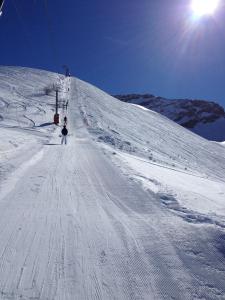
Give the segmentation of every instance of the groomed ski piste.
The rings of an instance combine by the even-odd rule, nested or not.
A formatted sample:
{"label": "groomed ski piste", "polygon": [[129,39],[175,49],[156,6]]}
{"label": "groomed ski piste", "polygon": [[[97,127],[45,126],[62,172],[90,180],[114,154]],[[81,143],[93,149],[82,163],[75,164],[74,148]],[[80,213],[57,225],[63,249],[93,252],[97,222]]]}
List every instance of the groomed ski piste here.
{"label": "groomed ski piste", "polygon": [[[15,67],[0,67],[0,299],[80,300],[87,299],[117,300],[128,299],[178,299],[225,299],[225,146],[221,143],[211,142],[194,134],[159,114],[136,105],[122,103],[95,87],[78,79],[39,70]],[[60,85],[60,119],[67,115],[69,133],[67,145],[61,145],[59,137],[63,122],[57,126],[52,124],[56,94],[45,95],[44,89],[51,84]],[[68,100],[68,110],[61,104]]]}

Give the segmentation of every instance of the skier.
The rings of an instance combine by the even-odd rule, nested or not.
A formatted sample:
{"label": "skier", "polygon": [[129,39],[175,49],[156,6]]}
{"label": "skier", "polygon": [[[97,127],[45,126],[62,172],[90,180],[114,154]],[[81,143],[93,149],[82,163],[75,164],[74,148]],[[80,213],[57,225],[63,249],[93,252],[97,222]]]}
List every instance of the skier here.
{"label": "skier", "polygon": [[67,125],[67,117],[65,115],[64,120],[64,125]]}
{"label": "skier", "polygon": [[62,135],[61,144],[65,143],[66,145],[67,143],[67,137],[68,131],[66,127],[66,125],[64,125],[62,131],[61,130]]}

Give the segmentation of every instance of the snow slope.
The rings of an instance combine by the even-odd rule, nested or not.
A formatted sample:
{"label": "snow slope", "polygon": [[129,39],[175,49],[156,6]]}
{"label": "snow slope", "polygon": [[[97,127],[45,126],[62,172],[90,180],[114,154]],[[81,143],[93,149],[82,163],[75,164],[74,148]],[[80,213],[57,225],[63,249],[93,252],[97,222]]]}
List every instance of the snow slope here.
{"label": "snow slope", "polygon": [[[157,113],[122,103],[89,84],[74,78],[64,79],[56,74],[30,69],[1,67],[0,72],[0,95],[1,99],[0,146],[1,181],[0,190],[0,299],[181,299],[225,299],[225,233],[225,204],[223,199],[225,191],[225,149],[223,145],[208,141],[190,132]],[[47,96],[40,92],[44,86],[56,81],[61,87],[61,100],[69,100],[69,111],[60,110],[61,116],[68,115],[68,145],[61,146],[59,137],[60,127],[51,124],[54,101],[53,95]],[[23,102],[23,109],[14,110],[15,102],[18,108]],[[20,89],[20,95],[14,93]]]}
{"label": "snow slope", "polygon": [[201,100],[181,99],[175,99],[171,100],[149,94],[139,95],[141,94],[129,94],[127,95],[120,95],[114,96],[122,101],[142,106],[160,113],[165,116],[179,124],[187,128],[205,138],[216,141],[225,141],[225,112],[223,108],[218,103]]}

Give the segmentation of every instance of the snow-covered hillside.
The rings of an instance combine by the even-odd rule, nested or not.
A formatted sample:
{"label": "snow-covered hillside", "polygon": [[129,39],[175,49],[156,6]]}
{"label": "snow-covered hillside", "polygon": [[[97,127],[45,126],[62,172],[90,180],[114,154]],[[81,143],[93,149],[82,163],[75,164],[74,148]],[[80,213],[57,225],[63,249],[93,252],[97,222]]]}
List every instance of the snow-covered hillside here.
{"label": "snow-covered hillside", "polygon": [[157,97],[153,95],[149,94],[142,95],[136,94],[129,94],[127,95],[120,95],[114,96],[122,101],[135,104],[140,105],[154,111],[158,112],[179,124],[187,128],[205,138],[216,141],[225,141],[225,111],[218,103],[199,100],[181,99],[169,100],[161,97]]}
{"label": "snow-covered hillside", "polygon": [[[155,112],[119,101],[93,86],[77,79],[70,78],[44,71],[11,67],[0,67],[0,281],[0,299],[7,299],[136,299],[225,299],[225,149],[222,143],[210,142],[204,139]],[[68,111],[60,108],[61,121],[67,115],[69,132],[68,145],[60,145],[60,127],[52,124],[55,100],[54,93],[45,96],[45,87],[54,84],[60,85],[60,103],[69,101]]]}

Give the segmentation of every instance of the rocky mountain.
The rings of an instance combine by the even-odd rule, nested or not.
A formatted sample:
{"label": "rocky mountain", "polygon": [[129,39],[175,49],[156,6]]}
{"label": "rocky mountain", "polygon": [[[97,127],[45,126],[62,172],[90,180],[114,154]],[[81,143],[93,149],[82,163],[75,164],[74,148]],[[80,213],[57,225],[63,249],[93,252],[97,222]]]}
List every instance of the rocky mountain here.
{"label": "rocky mountain", "polygon": [[126,95],[115,95],[114,97],[124,102],[133,103],[131,104],[140,105],[144,107],[157,112],[165,116],[181,125],[186,128],[200,135],[205,138],[216,141],[225,141],[225,112],[223,108],[218,103],[201,100],[180,99],[176,99],[172,100],[160,97],[155,96],[150,94],[128,94]]}

